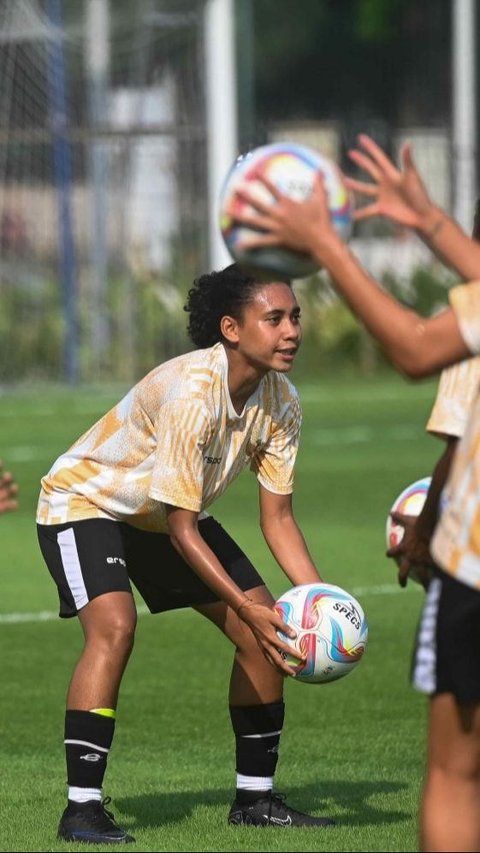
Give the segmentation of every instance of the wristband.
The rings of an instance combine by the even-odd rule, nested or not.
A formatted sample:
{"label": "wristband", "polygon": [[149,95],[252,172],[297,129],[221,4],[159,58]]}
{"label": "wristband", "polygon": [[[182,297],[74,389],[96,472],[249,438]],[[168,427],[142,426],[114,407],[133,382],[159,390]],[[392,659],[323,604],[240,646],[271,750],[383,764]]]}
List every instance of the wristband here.
{"label": "wristband", "polygon": [[256,603],[251,599],[247,597],[240,603],[236,611],[237,617],[238,615],[241,619],[240,614],[240,610],[245,606],[252,605]]}
{"label": "wristband", "polygon": [[438,219],[434,222],[429,231],[425,235],[428,240],[432,240],[443,226],[445,219],[444,215],[440,215]]}

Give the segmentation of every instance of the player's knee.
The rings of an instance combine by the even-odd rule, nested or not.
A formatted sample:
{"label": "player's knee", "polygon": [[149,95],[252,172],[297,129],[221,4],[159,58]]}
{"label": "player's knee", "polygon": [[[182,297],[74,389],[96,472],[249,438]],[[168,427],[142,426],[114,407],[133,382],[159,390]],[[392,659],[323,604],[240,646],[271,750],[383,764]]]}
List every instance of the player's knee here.
{"label": "player's knee", "polygon": [[263,660],[263,654],[252,632],[245,624],[240,622],[238,629],[235,633],[233,639],[236,649],[236,653],[237,657],[242,657],[249,660],[253,660],[257,659]]}
{"label": "player's knee", "polygon": [[130,616],[123,614],[115,614],[98,626],[90,638],[107,649],[109,654],[113,656],[119,655],[124,656],[130,653],[133,647],[134,643],[136,624],[136,620]]}

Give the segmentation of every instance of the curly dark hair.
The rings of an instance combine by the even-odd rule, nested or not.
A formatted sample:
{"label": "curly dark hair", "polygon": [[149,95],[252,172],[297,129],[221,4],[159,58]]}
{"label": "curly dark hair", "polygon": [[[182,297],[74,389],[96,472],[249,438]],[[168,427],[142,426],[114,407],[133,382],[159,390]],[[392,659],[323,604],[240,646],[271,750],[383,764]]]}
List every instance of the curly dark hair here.
{"label": "curly dark hair", "polygon": [[243,307],[252,301],[254,291],[268,282],[264,279],[258,278],[237,264],[232,264],[224,269],[205,274],[195,279],[192,287],[188,292],[188,299],[184,308],[190,315],[187,331],[194,344],[199,348],[207,348],[222,340],[222,334],[220,328],[221,317],[228,316],[241,320]]}

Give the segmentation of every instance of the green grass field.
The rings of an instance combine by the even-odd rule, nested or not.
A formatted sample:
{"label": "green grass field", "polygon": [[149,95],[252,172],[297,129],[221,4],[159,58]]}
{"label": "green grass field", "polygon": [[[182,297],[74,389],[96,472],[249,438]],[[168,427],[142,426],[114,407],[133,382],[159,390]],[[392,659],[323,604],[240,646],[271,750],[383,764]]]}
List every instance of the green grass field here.
{"label": "green grass field", "polygon": [[[305,414],[296,481],[295,511],[323,577],[352,591],[362,602],[370,623],[369,646],[362,662],[349,678],[326,686],[286,683],[287,713],[276,784],[298,808],[338,819],[337,828],[324,830],[250,829],[227,827],[226,817],[234,789],[233,741],[228,718],[227,689],[232,652],[227,642],[194,612],[186,611],[158,616],[140,615],[135,649],[122,686],[117,729],[105,785],[117,819],[136,836],[138,851],[411,851],[417,848],[417,809],[424,764],[426,701],[409,686],[408,675],[413,636],[424,593],[412,583],[403,591],[397,586],[395,567],[385,558],[384,525],[389,506],[403,486],[430,472],[442,446],[423,431],[435,391],[435,381],[413,385],[394,375],[375,379],[299,384]],[[82,645],[77,621],[56,619],[57,598],[36,543],[34,516],[39,481],[57,455],[120,396],[114,391],[40,390],[0,397],[0,456],[21,483],[21,510],[0,519],[2,592],[0,604],[2,663],[0,817],[0,850],[69,851],[75,847],[56,840],[56,830],[66,793],[62,737],[65,694],[73,663]],[[255,562],[276,596],[289,585],[272,558],[258,530],[256,484],[247,472],[217,504],[215,513]]]}

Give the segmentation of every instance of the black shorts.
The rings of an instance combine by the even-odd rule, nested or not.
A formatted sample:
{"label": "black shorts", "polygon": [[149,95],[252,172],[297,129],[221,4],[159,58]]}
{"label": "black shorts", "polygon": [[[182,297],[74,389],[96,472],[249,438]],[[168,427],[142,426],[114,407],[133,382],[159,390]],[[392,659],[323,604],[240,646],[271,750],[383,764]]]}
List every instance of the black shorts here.
{"label": "black shorts", "polygon": [[411,676],[412,684],[421,691],[431,695],[448,692],[453,694],[461,704],[480,702],[480,592],[439,570],[430,582],[419,624],[413,658]]}
{"label": "black shorts", "polygon": [[[142,531],[127,524],[106,519],[87,519],[58,525],[37,525],[39,541],[43,556],[58,589],[61,617],[75,616],[82,607],[95,597],[113,591],[131,591],[130,579],[138,590],[151,612],[158,612],[220,601],[217,597],[203,582],[175,550],[168,534]],[[198,522],[200,533],[233,581],[244,591],[263,585],[263,580],[243,552],[218,522],[210,517]]]}

